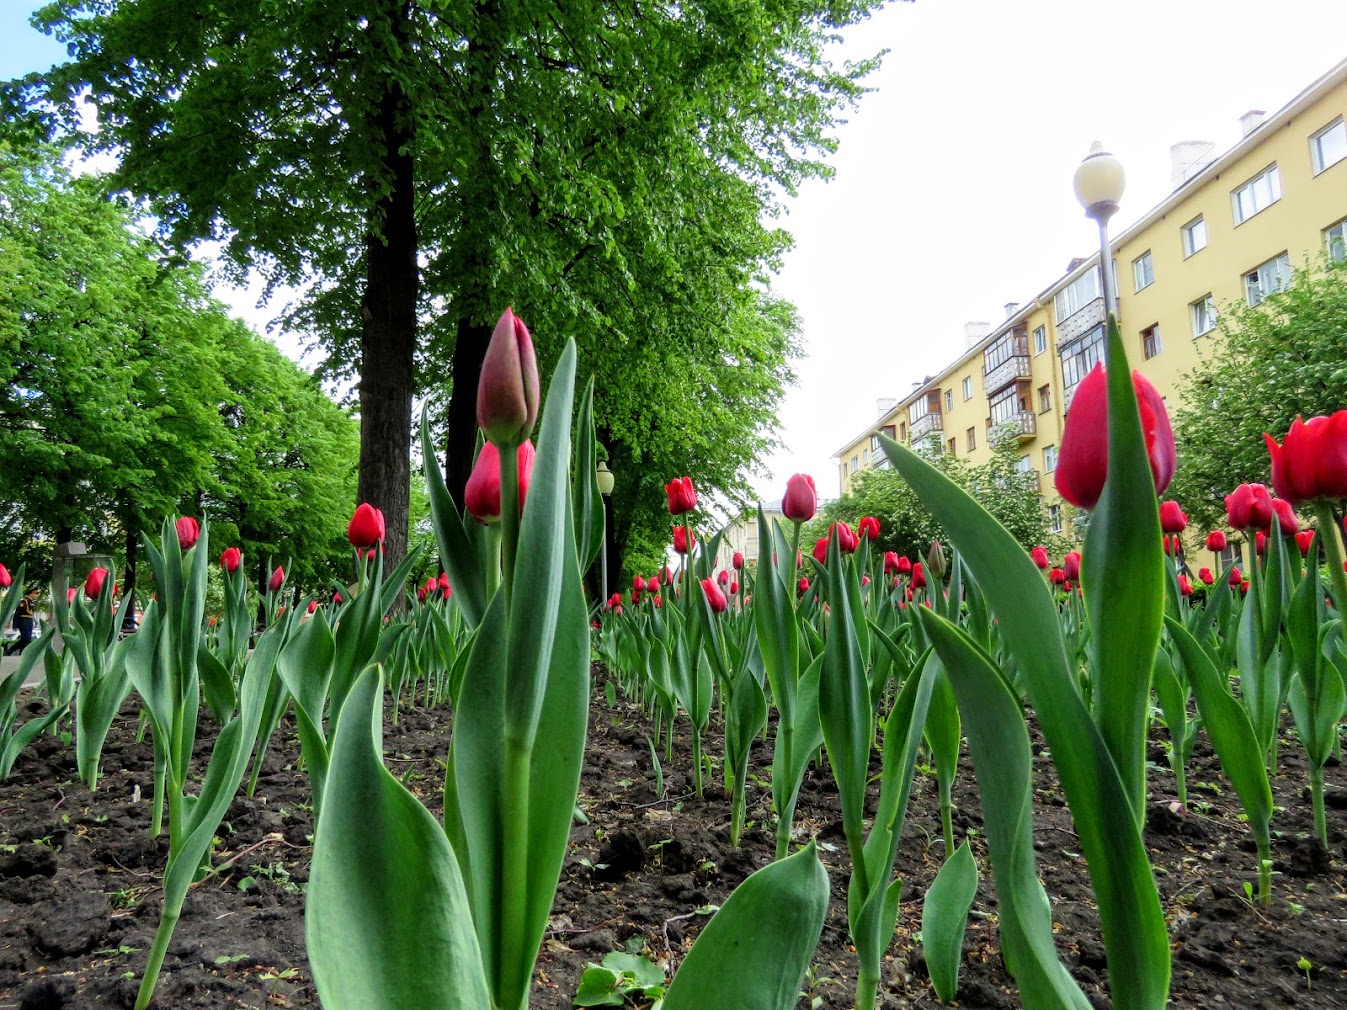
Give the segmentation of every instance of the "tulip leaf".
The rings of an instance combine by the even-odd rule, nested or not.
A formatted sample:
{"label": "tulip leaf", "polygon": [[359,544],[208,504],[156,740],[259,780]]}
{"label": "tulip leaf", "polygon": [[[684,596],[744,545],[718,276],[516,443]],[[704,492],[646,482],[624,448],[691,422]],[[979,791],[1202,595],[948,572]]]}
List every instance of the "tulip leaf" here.
{"label": "tulip leaf", "polygon": [[318,822],[306,914],[306,941],[315,983],[326,1010],[405,1010],[412,1007],[433,1007],[439,1010],[482,1010],[491,1006],[462,878],[445,834],[425,807],[388,772],[381,760],[383,683],[377,668],[369,669],[355,682],[334,735],[331,772],[323,815]]}
{"label": "tulip leaf", "polygon": [[582,572],[589,569],[601,551],[606,530],[604,505],[596,474],[596,435],[594,417],[594,400],[595,378],[591,376],[582,395],[577,413],[572,488],[572,512],[574,517],[578,559]]}
{"label": "tulip leaf", "polygon": [[924,899],[922,919],[922,945],[932,984],[941,1002],[950,1003],[956,998],[963,943],[970,909],[975,898],[979,879],[976,863],[966,840],[943,864]]}
{"label": "tulip leaf", "polygon": [[450,580],[457,604],[470,625],[476,626],[483,618],[488,604],[485,580],[477,549],[449,492],[438,463],[438,457],[430,433],[427,403],[423,408],[421,422],[421,443],[432,524],[441,561]]}
{"label": "tulip leaf", "polygon": [[707,1010],[713,1006],[741,1010],[790,1010],[796,1006],[802,981],[818,943],[827,910],[829,891],[828,877],[812,841],[799,852],[755,872],[739,885],[707,924],[677,972],[664,1000],[663,1010]]}

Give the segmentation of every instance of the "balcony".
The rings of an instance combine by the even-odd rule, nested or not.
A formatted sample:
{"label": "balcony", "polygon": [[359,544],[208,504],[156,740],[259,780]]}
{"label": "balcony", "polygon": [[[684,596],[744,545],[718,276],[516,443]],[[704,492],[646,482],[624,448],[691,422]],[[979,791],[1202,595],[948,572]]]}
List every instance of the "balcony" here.
{"label": "balcony", "polygon": [[1022,411],[1013,415],[1005,421],[994,424],[991,429],[989,435],[990,440],[993,445],[999,445],[1010,440],[1022,442],[1036,435],[1036,415],[1028,411]]}
{"label": "balcony", "polygon": [[1013,355],[992,368],[984,370],[984,389],[989,395],[999,391],[1014,382],[1030,380],[1031,376],[1031,358],[1027,355]]}
{"label": "balcony", "polygon": [[1063,347],[1087,333],[1093,328],[1101,325],[1105,322],[1104,301],[1102,297],[1098,297],[1088,302],[1074,313],[1057,324],[1059,354]]}
{"label": "balcony", "polygon": [[943,434],[943,424],[941,412],[929,412],[911,422],[909,430],[909,442],[915,443],[934,434]]}

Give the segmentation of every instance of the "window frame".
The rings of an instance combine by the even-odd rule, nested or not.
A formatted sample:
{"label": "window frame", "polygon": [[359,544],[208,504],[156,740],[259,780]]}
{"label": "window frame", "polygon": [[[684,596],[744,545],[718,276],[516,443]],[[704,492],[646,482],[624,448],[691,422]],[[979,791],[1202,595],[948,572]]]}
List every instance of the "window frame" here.
{"label": "window frame", "polygon": [[[1193,331],[1193,338],[1197,339],[1215,330],[1219,316],[1213,296],[1210,292],[1189,303],[1190,324]],[[1198,330],[1198,310],[1201,306],[1208,323],[1205,329]]]}
{"label": "window frame", "polygon": [[944,396],[944,408],[946,413],[952,412],[954,408],[953,389],[946,389]]}
{"label": "window frame", "polygon": [[[1280,201],[1282,197],[1282,188],[1278,164],[1275,161],[1231,191],[1232,215],[1234,219],[1234,226],[1238,227]],[[1265,179],[1269,180],[1268,191],[1271,197],[1265,205],[1255,206],[1251,213],[1241,217],[1241,205],[1240,194],[1247,191],[1256,196],[1256,184]],[[1256,204],[1256,199],[1250,202]]]}
{"label": "window frame", "polygon": [[972,375],[963,377],[962,384],[963,400],[966,402],[974,396]]}
{"label": "window frame", "polygon": [[1038,414],[1046,413],[1052,410],[1052,396],[1051,383],[1046,383],[1038,387],[1037,391],[1039,399],[1039,407]]}
{"label": "window frame", "polygon": [[[1181,227],[1181,242],[1185,260],[1208,247],[1209,241],[1204,215],[1200,214]],[[1197,245],[1191,241],[1193,228],[1201,226],[1202,244]]]}
{"label": "window frame", "polygon": [[1064,532],[1065,528],[1064,516],[1064,512],[1060,503],[1056,503],[1048,507],[1049,528],[1052,533],[1057,534]]}
{"label": "window frame", "polygon": [[[1334,166],[1347,159],[1347,122],[1340,114],[1336,119],[1311,135],[1309,139],[1311,158],[1312,175],[1316,177]],[[1322,159],[1320,139],[1335,130],[1340,130],[1343,135],[1343,144],[1342,151],[1336,159],[1325,164]]]}
{"label": "window frame", "polygon": [[[1138,293],[1155,283],[1155,276],[1152,251],[1148,249],[1132,261],[1134,288],[1134,293]],[[1149,278],[1145,278],[1148,272]]]}
{"label": "window frame", "polygon": [[977,447],[976,432],[976,425],[966,429],[966,452],[971,452],[975,451]]}
{"label": "window frame", "polygon": [[1058,462],[1058,451],[1057,447],[1054,443],[1053,445],[1044,446],[1042,450],[1044,467],[1044,473],[1054,473]]}
{"label": "window frame", "polygon": [[[1140,335],[1143,360],[1149,360],[1159,355],[1163,349],[1160,326],[1157,322],[1141,330]],[[1150,342],[1148,347],[1148,337]]]}
{"label": "window frame", "polygon": [[1047,349],[1047,334],[1046,325],[1041,325],[1033,331],[1034,347],[1034,356],[1044,353]]}
{"label": "window frame", "polygon": [[[1285,290],[1290,286],[1293,276],[1287,251],[1283,251],[1241,275],[1241,279],[1247,301],[1250,307],[1256,307],[1261,304],[1271,295]],[[1279,278],[1284,274],[1286,280],[1273,290],[1263,291],[1260,274],[1264,269],[1277,264]],[[1251,287],[1250,278],[1259,277],[1257,283],[1257,299],[1255,300],[1255,289]]]}
{"label": "window frame", "polygon": [[[1336,263],[1347,261],[1347,217],[1346,217],[1331,224],[1321,231],[1325,242],[1327,256],[1331,262]],[[1331,233],[1336,229],[1339,233],[1335,240],[1342,251],[1339,255],[1334,256],[1334,239]]]}

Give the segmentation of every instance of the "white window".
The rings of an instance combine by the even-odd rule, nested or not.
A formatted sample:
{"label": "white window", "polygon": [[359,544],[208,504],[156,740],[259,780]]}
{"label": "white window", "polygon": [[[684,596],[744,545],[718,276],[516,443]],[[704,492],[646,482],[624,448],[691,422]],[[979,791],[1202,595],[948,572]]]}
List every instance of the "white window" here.
{"label": "white window", "polygon": [[862,465],[868,464],[869,460],[869,449],[863,449],[862,452],[862,460],[861,458]]}
{"label": "white window", "polygon": [[1138,292],[1154,283],[1154,271],[1152,253],[1148,250],[1132,262],[1135,291]]}
{"label": "white window", "polygon": [[1274,164],[1257,176],[1250,180],[1231,194],[1235,225],[1241,224],[1281,198],[1281,186],[1278,167]]}
{"label": "white window", "polygon": [[1340,116],[1335,122],[1322,129],[1310,138],[1310,144],[1313,173],[1317,175],[1347,157],[1347,127]]}
{"label": "white window", "polygon": [[1145,359],[1150,359],[1159,354],[1162,349],[1159,326],[1156,324],[1142,330],[1141,335],[1143,354]]}
{"label": "white window", "polygon": [[1055,300],[1056,317],[1059,324],[1073,314],[1095,299],[1101,297],[1099,268],[1095,267],[1078,278],[1056,295]]}
{"label": "white window", "polygon": [[850,462],[851,468],[851,472],[854,473],[858,470],[859,466],[859,457],[854,455],[853,456]]}
{"label": "white window", "polygon": [[947,413],[953,411],[954,399],[953,389],[945,390],[945,410]]}
{"label": "white window", "polygon": [[1030,456],[1026,454],[1022,456],[1016,461],[1015,468],[1016,472],[1025,473],[1032,472],[1032,462]]}
{"label": "white window", "polygon": [[1292,278],[1288,255],[1283,253],[1278,256],[1262,264],[1254,270],[1244,275],[1244,284],[1249,305],[1257,306],[1268,296],[1289,286]]}
{"label": "white window", "polygon": [[963,398],[965,401],[971,399],[973,395],[973,382],[971,376],[967,376],[963,378],[962,383]]}
{"label": "white window", "polygon": [[1057,450],[1055,445],[1043,447],[1044,472],[1054,472],[1057,464]]}
{"label": "white window", "polygon": [[1201,336],[1209,332],[1216,326],[1217,314],[1214,302],[1211,293],[1206,295],[1189,305],[1194,337]]}
{"label": "white window", "polygon": [[1347,259],[1347,218],[1331,226],[1324,231],[1324,236],[1329,258],[1334,262],[1340,262]]}
{"label": "white window", "polygon": [[1186,258],[1203,249],[1207,246],[1207,233],[1203,216],[1199,216],[1182,227],[1182,236],[1184,256]]}
{"label": "white window", "polygon": [[1034,330],[1034,351],[1035,355],[1045,353],[1047,346],[1046,326],[1040,326]]}
{"label": "white window", "polygon": [[1050,528],[1052,533],[1061,533],[1064,527],[1062,507],[1059,505],[1053,505],[1048,508]]}

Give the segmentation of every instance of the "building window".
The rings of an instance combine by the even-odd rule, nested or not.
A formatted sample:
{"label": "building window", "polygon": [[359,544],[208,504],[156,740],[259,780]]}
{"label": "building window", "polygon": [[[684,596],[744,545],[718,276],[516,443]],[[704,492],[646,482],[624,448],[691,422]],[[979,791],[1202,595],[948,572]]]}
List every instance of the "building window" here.
{"label": "building window", "polygon": [[1044,472],[1054,472],[1057,464],[1057,450],[1055,445],[1043,447]]}
{"label": "building window", "polygon": [[907,442],[907,432],[906,421],[899,424],[899,437],[898,441],[903,442]]}
{"label": "building window", "polygon": [[963,400],[967,401],[973,397],[973,382],[971,376],[965,376],[962,381]]}
{"label": "building window", "polygon": [[1015,464],[1015,471],[1021,473],[1028,473],[1033,471],[1031,457],[1027,454],[1020,457]]}
{"label": "building window", "polygon": [[1313,173],[1317,175],[1347,157],[1347,129],[1341,116],[1335,122],[1328,125],[1310,138],[1310,144]]}
{"label": "building window", "polygon": [[1344,219],[1324,230],[1324,235],[1328,256],[1332,262],[1341,262],[1347,259],[1347,219]]}
{"label": "building window", "polygon": [[1034,355],[1045,353],[1047,346],[1046,326],[1040,326],[1034,330]]}
{"label": "building window", "polygon": [[1290,285],[1292,277],[1288,254],[1282,253],[1243,276],[1247,299],[1250,306],[1257,306],[1270,295],[1284,289]]}
{"label": "building window", "polygon": [[851,472],[854,473],[858,470],[859,466],[859,457],[854,455],[851,459],[850,464]]}
{"label": "building window", "polygon": [[1281,186],[1278,167],[1274,164],[1231,193],[1235,225],[1239,225],[1281,198]]}
{"label": "building window", "polygon": [[957,441],[956,437],[952,436],[947,440],[947,450],[951,455],[955,455],[957,452]]}
{"label": "building window", "polygon": [[862,460],[861,458],[862,465],[867,465],[869,461],[869,449],[863,449],[862,452]]}
{"label": "building window", "polygon": [[1050,384],[1044,384],[1038,388],[1039,413],[1050,411],[1052,407],[1051,389]]}
{"label": "building window", "polygon": [[1184,257],[1186,258],[1203,249],[1207,246],[1207,236],[1204,218],[1200,215],[1182,227],[1182,236]]}
{"label": "building window", "polygon": [[1054,504],[1048,507],[1050,530],[1054,533],[1059,533],[1063,532],[1064,527],[1062,506]]}
{"label": "building window", "polygon": [[1099,270],[1097,266],[1078,278],[1057,294],[1054,302],[1057,321],[1059,325],[1066,319],[1094,300],[1101,297],[1099,282],[1100,276]]}
{"label": "building window", "polygon": [[1139,292],[1154,283],[1154,271],[1152,253],[1148,250],[1132,262],[1135,291]]}
{"label": "building window", "polygon": [[1069,408],[1071,397],[1076,387],[1097,363],[1102,362],[1105,340],[1105,330],[1103,326],[1098,326],[1060,351],[1062,366],[1064,393],[1064,404]]}
{"label": "building window", "polygon": [[1141,331],[1141,341],[1144,359],[1150,359],[1159,354],[1162,348],[1159,326],[1155,324]]}
{"label": "building window", "polygon": [[1217,311],[1211,294],[1207,294],[1200,299],[1190,304],[1190,313],[1194,337],[1200,337],[1215,328],[1217,320]]}
{"label": "building window", "polygon": [[966,448],[970,453],[976,449],[976,431],[975,427],[971,427],[966,430]]}
{"label": "building window", "polygon": [[945,391],[945,411],[949,412],[953,410],[954,402],[953,391],[950,389]]}

